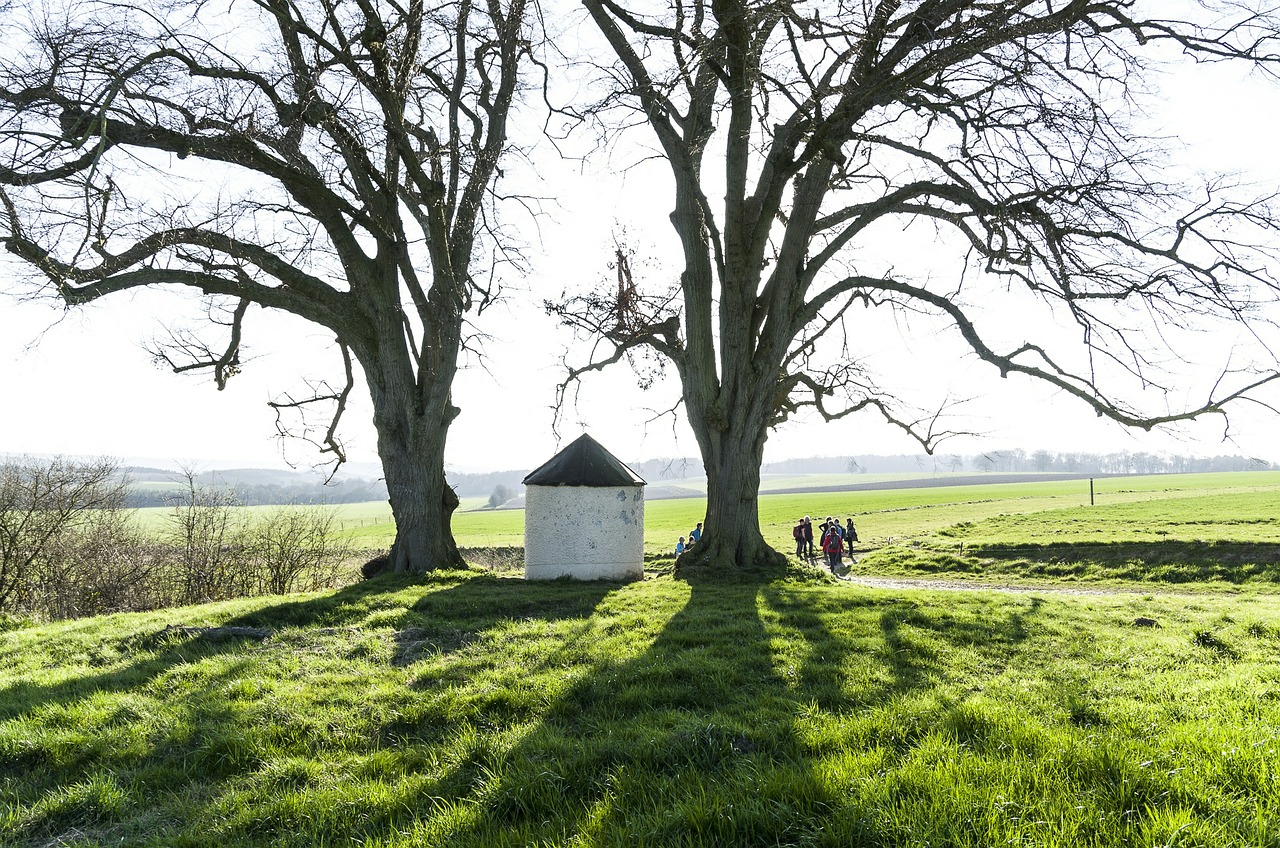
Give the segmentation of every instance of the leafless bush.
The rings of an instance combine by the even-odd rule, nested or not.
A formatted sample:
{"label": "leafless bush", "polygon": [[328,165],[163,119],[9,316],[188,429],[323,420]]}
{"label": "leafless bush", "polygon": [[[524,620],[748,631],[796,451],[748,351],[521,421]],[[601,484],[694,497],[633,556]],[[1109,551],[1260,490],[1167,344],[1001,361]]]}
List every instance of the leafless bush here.
{"label": "leafless bush", "polygon": [[159,579],[163,560],[160,549],[137,526],[132,512],[114,506],[97,510],[80,526],[62,536],[41,562],[34,581],[39,589],[30,593],[29,610],[44,619],[63,619],[126,611],[161,608],[174,602],[174,595],[166,581]]}
{"label": "leafless bush", "polygon": [[336,584],[351,551],[333,532],[334,512],[320,508],[280,507],[258,517],[239,507],[232,491],[198,484],[193,471],[183,472],[184,485],[173,501],[168,523],[158,538],[138,526],[132,510],[124,508],[128,482],[118,475],[115,463],[105,460],[81,464],[58,459],[0,465],[0,615],[13,614],[41,619],[61,619],[271,593],[276,594],[317,589]]}
{"label": "leafless bush", "polygon": [[460,549],[461,553],[469,564],[481,567],[487,570],[500,573],[519,571],[524,569],[524,547],[504,546],[498,547],[486,547],[464,548]]}
{"label": "leafless bush", "polygon": [[248,595],[252,587],[244,562],[247,552],[247,531],[233,491],[199,484],[194,469],[184,469],[183,474],[184,489],[173,498],[166,541],[171,551],[168,568],[173,570],[179,603],[197,603]]}
{"label": "leafless bush", "polygon": [[247,548],[258,593],[279,594],[323,588],[334,584],[343,562],[350,554],[349,546],[332,533],[335,512],[330,508],[278,507],[255,521],[247,532]]}
{"label": "leafless bush", "polygon": [[258,516],[240,507],[232,491],[198,484],[193,470],[183,471],[183,489],[173,502],[169,528],[170,565],[180,602],[187,603],[261,594],[279,594],[317,589],[335,584],[344,560],[350,555],[349,547],[334,535],[334,511],[318,507],[282,506]]}
{"label": "leafless bush", "polygon": [[55,458],[50,460],[24,460],[0,466],[0,611],[28,610],[41,605],[36,599],[47,594],[46,580],[58,579],[66,549],[75,546],[74,538],[92,534],[95,521],[109,512],[117,513],[122,509],[127,482],[117,475],[116,463],[106,459],[78,462]]}

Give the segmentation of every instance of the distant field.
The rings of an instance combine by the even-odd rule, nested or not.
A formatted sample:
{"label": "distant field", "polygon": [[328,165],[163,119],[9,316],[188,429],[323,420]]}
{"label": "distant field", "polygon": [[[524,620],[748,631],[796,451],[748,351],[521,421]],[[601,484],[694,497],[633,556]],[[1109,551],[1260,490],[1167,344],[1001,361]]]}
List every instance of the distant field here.
{"label": "distant field", "polygon": [[[760,521],[766,538],[782,551],[790,547],[792,522],[807,514],[819,520],[831,514],[854,519],[865,549],[931,539],[960,539],[957,529],[948,537],[939,537],[944,530],[1014,515],[1044,514],[1044,529],[1070,518],[1079,534],[1118,533],[1151,520],[1151,532],[1202,538],[1215,534],[1234,539],[1246,532],[1266,535],[1266,516],[1280,514],[1280,470],[1227,474],[1170,474],[1094,480],[1094,506],[1089,506],[1089,480],[1058,480],[1046,483],[1010,483],[870,491],[760,495]],[[516,547],[524,545],[524,510],[485,510],[486,498],[467,498],[453,517],[453,533],[461,547]],[[686,534],[704,515],[704,497],[649,501],[645,506],[645,551],[651,554],[675,549],[676,538]],[[337,506],[338,525],[360,545],[372,548],[389,546],[395,536],[388,503],[372,502]],[[832,483],[817,475],[785,478],[786,488]],[[984,525],[963,532],[990,535],[972,542],[997,542],[1001,524]],[[1212,524],[1213,515],[1232,515],[1239,505],[1249,517]],[[831,475],[835,479],[866,478],[871,475]],[[1098,524],[1091,529],[1081,521],[1087,516]],[[1169,501],[1163,507],[1142,506]],[[903,475],[882,475],[900,480]]]}
{"label": "distant field", "polygon": [[[789,550],[793,521],[807,514],[819,520],[828,515],[854,518],[865,550],[894,550],[917,545],[946,550],[1004,545],[1013,539],[1036,545],[1069,542],[1217,539],[1251,543],[1275,538],[1275,517],[1280,514],[1280,472],[1225,473],[1103,478],[1094,481],[1094,506],[1090,506],[1089,480],[1014,483],[791,494],[761,494],[760,519],[765,538],[781,550]],[[454,535],[461,547],[522,547],[524,510],[488,510],[486,498],[467,498],[453,517]],[[704,497],[651,500],[646,505],[646,552],[651,555],[673,550],[677,537],[685,535],[704,515]],[[337,527],[362,549],[388,548],[395,536],[389,507],[385,502],[336,505]],[[770,481],[777,489],[834,485],[839,480],[865,483],[872,475],[795,475]],[[147,524],[159,527],[169,512],[164,509],[139,510]],[[899,482],[905,475],[879,475]],[[255,512],[268,511],[276,507],[251,507]],[[876,568],[887,567],[883,556]]]}

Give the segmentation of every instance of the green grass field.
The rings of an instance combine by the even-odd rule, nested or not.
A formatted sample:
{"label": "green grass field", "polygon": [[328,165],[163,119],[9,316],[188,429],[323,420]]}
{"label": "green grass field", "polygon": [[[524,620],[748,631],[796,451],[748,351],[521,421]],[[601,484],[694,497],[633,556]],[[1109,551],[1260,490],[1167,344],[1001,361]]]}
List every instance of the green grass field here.
{"label": "green grass field", "polygon": [[[785,578],[768,581],[674,579],[667,569],[639,583],[531,583],[474,569],[415,580],[390,576],[332,591],[0,630],[0,845],[11,846],[782,846],[1280,846],[1280,577],[1260,555],[1273,541],[1280,474],[1099,480],[1092,508],[1085,483],[765,497],[772,535],[798,514],[853,514],[868,544],[859,568],[879,575],[949,576],[971,588],[949,591],[852,585],[797,562]],[[481,511],[456,515],[460,541],[519,537],[521,513]],[[650,545],[697,521],[700,500],[648,503]],[[981,590],[993,579],[1021,591]],[[1088,595],[1062,590],[1093,580]]]}
{"label": "green grass field", "polygon": [[[1250,522],[1265,539],[1267,522],[1280,513],[1280,471],[1229,474],[1167,475],[1098,479],[1095,483],[1094,506],[1090,507],[1089,480],[805,494],[761,494],[760,502],[761,525],[767,539],[781,550],[790,550],[792,522],[804,515],[853,517],[868,551],[887,546],[954,540],[973,532],[997,533],[995,524],[980,532],[967,526],[990,521],[1010,521],[1009,516],[1048,514],[1055,533],[1076,532],[1085,539],[1159,521],[1162,508],[1186,512],[1177,502],[1200,498],[1201,519],[1179,518],[1177,524],[1165,522],[1149,531],[1192,540],[1211,537],[1239,541],[1259,541],[1241,535]],[[484,510],[485,499],[467,499],[453,518],[455,537],[462,548],[523,546],[523,510]],[[651,555],[672,551],[677,537],[686,534],[703,516],[706,502],[701,498],[650,500],[646,505],[646,552]],[[338,526],[362,548],[388,548],[395,536],[389,508],[384,502],[338,506]],[[1100,526],[1092,530],[1082,524],[1058,527],[1059,511],[1074,508]],[[1038,543],[1049,539],[1029,524],[1016,529],[1017,538],[1025,540],[1030,532]],[[1243,510],[1223,523],[1196,526],[1194,520],[1211,521],[1216,510],[1226,515],[1233,510]],[[812,476],[786,478],[787,486],[819,485]],[[831,475],[861,483],[873,475]],[[1214,508],[1215,499],[1229,496],[1238,499]],[[163,511],[157,509],[148,521],[161,521]],[[998,541],[997,535],[982,537],[989,543]]]}

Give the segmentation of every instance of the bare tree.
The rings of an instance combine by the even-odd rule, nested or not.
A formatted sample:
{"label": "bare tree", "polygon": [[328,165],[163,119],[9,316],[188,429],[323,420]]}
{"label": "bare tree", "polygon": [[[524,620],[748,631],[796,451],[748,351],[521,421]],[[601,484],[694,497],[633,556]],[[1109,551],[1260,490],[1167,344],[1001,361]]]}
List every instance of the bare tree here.
{"label": "bare tree", "polygon": [[[567,323],[600,342],[592,361],[570,368],[570,381],[648,348],[666,355],[681,379],[683,409],[698,442],[709,480],[705,537],[679,565],[770,566],[782,560],[760,536],[757,502],[760,463],[769,429],[805,408],[831,420],[866,411],[900,427],[930,451],[951,432],[937,413],[911,413],[891,377],[871,372],[861,343],[871,322],[916,317],[941,327],[1000,374],[1038,379],[1124,425],[1147,428],[1224,410],[1277,378],[1275,357],[1260,343],[1253,359],[1222,364],[1217,381],[1188,403],[1173,390],[1151,407],[1145,388],[1172,390],[1176,383],[1162,380],[1161,335],[1173,328],[1226,326],[1243,341],[1262,341],[1278,288],[1261,245],[1277,228],[1268,203],[1233,197],[1225,180],[1188,188],[1170,178],[1160,144],[1138,128],[1143,92],[1162,61],[1230,61],[1272,73],[1280,14],[1255,3],[1207,0],[1170,7],[1122,0],[840,0],[833,2],[682,0],[628,7],[623,0],[581,0],[607,46],[599,75],[606,90],[590,114],[609,138],[645,124],[674,180],[672,224],[681,249],[677,295],[620,271],[618,288],[547,305]],[[884,248],[909,226],[924,237],[886,257]],[[1066,340],[1035,330],[1045,324],[1072,329]]]}
{"label": "bare tree", "polygon": [[0,242],[35,271],[45,290],[72,306],[144,287],[179,287],[205,297],[218,341],[176,327],[156,355],[178,371],[208,369],[221,389],[244,365],[242,338],[253,306],[291,313],[332,332],[342,359],[342,377],[273,404],[283,413],[323,402],[333,413],[315,439],[339,464],[345,458],[337,427],[360,368],[370,392],[379,450],[397,529],[391,565],[402,572],[462,564],[449,528],[457,497],[445,481],[442,452],[456,410],[450,399],[468,313],[484,307],[495,293],[495,270],[507,261],[493,216],[499,157],[508,146],[507,121],[521,88],[519,68],[531,45],[527,0],[448,0],[439,4],[385,0],[171,0],[137,5],[98,0],[68,5],[17,2],[2,24],[7,47],[0,58]]}
{"label": "bare tree", "polygon": [[282,594],[326,588],[334,584],[343,561],[349,556],[349,545],[334,532],[335,511],[331,508],[295,506],[278,507],[258,517],[249,530],[247,539],[255,582],[255,594]]}
{"label": "bare tree", "polygon": [[195,470],[188,468],[183,471],[180,490],[172,497],[165,541],[173,559],[166,570],[173,575],[174,589],[184,605],[251,595],[247,516],[238,509],[238,501],[233,491],[226,488],[198,483]]}

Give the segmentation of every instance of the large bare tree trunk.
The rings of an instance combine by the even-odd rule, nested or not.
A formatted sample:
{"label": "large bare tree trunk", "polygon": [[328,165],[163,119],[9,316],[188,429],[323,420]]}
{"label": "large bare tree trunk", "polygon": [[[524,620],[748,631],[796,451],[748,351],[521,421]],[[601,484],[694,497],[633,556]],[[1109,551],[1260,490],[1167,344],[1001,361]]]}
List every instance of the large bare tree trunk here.
{"label": "large bare tree trunk", "polygon": [[[703,423],[695,424],[707,476],[707,507],[702,539],[677,561],[677,569],[706,568],[718,571],[765,571],[785,567],[786,557],[767,545],[760,530],[758,505],[760,476],[767,425],[746,415],[731,415],[721,428],[713,430]],[[691,412],[691,418],[703,416]]]}
{"label": "large bare tree trunk", "polygon": [[421,573],[441,568],[460,567],[465,564],[451,534],[451,517],[459,502],[456,494],[445,480],[442,458],[446,427],[435,434],[419,420],[418,426],[408,428],[412,434],[409,439],[400,439],[397,433],[386,439],[380,434],[379,443],[389,497],[396,526],[396,535],[391,554],[391,569],[398,572]]}
{"label": "large bare tree trunk", "polygon": [[450,381],[432,382],[426,387],[426,398],[422,397],[407,362],[388,363],[384,360],[378,367],[366,367],[375,409],[374,421],[388,493],[396,526],[396,538],[391,551],[391,571],[419,574],[440,568],[459,567],[465,565],[451,534],[451,517],[460,501],[445,479],[443,455],[448,429],[459,410],[451,404]]}

